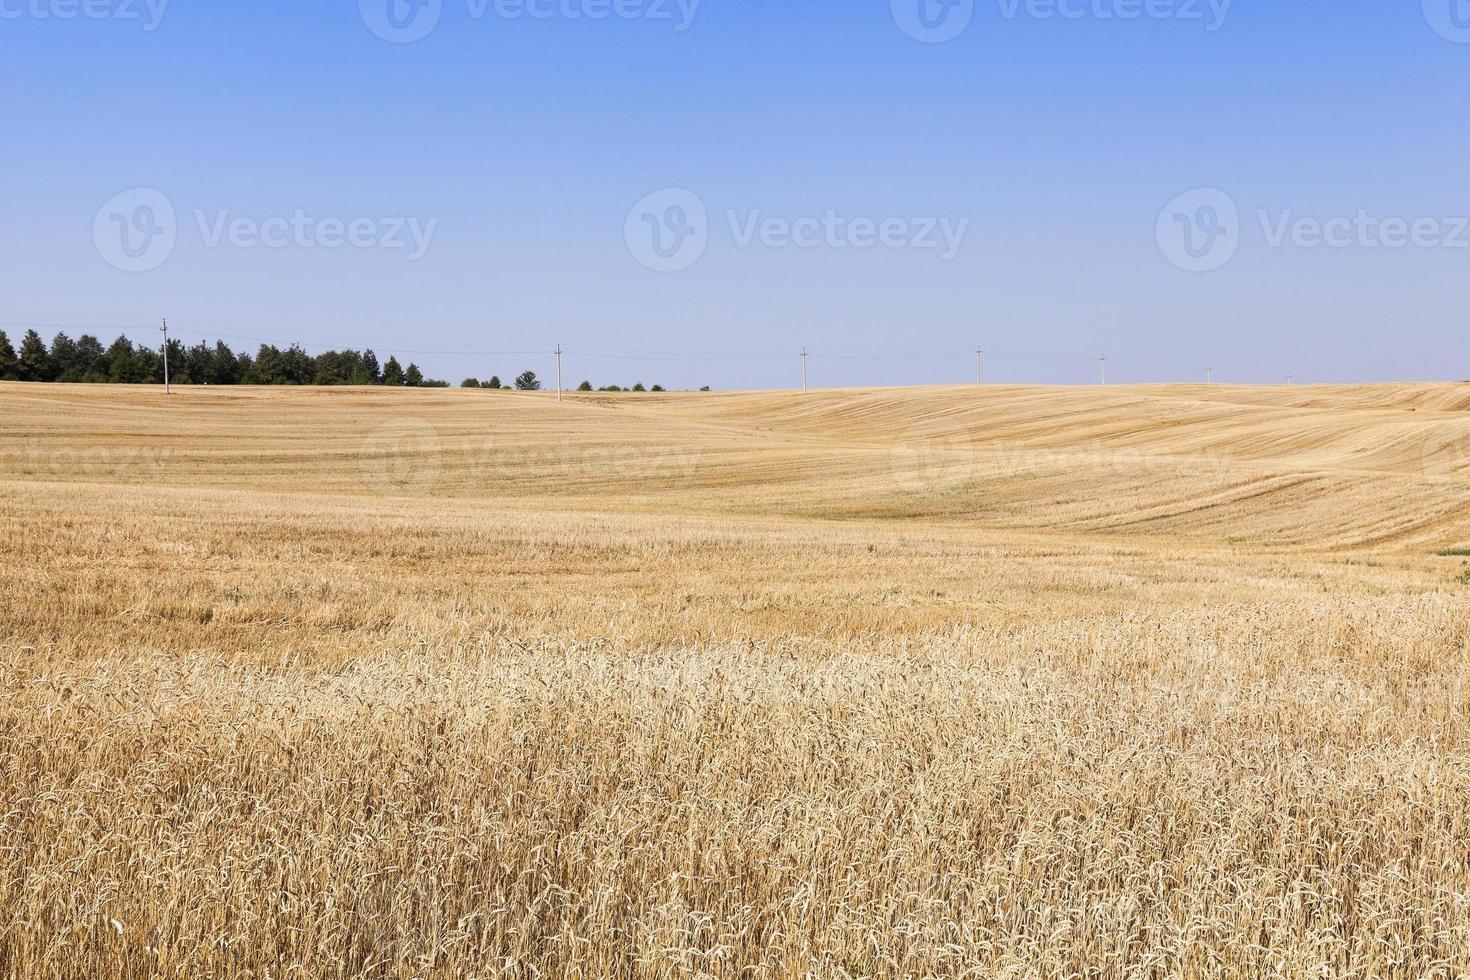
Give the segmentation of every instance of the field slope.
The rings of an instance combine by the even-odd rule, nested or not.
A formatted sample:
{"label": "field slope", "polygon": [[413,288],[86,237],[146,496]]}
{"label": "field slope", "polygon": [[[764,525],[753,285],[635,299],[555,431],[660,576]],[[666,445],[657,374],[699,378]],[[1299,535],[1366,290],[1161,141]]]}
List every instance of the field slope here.
{"label": "field slope", "polygon": [[148,389],[0,384],[0,975],[248,977],[1461,976],[1470,970],[1470,386],[950,388],[632,396],[368,389]]}

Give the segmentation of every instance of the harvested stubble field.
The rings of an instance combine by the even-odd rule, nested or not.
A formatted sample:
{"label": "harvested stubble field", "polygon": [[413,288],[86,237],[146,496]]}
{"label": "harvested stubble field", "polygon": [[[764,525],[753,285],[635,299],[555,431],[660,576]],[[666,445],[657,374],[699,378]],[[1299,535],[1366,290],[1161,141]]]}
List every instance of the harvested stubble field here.
{"label": "harvested stubble field", "polygon": [[1448,551],[1470,549],[1470,386],[1021,388],[568,397],[472,391],[137,389],[0,385],[0,972],[9,977],[1455,977],[1470,974],[1470,565]]}

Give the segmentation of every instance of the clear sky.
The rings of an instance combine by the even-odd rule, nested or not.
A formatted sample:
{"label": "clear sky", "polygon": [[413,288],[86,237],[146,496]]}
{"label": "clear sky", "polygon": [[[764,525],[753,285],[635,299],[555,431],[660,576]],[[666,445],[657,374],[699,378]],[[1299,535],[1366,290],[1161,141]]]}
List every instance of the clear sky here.
{"label": "clear sky", "polygon": [[1110,382],[1214,379],[1247,382],[1470,378],[1470,152],[1470,2],[1461,0],[950,0],[253,0],[0,0],[1,325],[14,339],[27,326],[155,341],[161,314],[184,341],[221,336],[238,349],[299,338],[311,349],[352,344],[417,361],[431,377],[550,372],[552,344],[568,348],[567,380],[729,388],[794,386],[805,344],[815,385],[973,382],[975,345],[986,346],[986,381],[1092,383],[1105,353]]}

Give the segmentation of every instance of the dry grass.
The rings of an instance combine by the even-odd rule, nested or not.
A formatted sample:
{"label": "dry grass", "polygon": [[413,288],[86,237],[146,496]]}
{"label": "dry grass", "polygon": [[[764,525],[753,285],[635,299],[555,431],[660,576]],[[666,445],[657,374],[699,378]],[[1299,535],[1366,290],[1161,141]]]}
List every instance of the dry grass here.
{"label": "dry grass", "polygon": [[1456,977],[1470,972],[1470,589],[1455,551],[1470,547],[1470,387],[1010,389],[572,398],[470,392],[193,390],[182,393],[0,384],[0,974],[18,977],[1073,977]]}

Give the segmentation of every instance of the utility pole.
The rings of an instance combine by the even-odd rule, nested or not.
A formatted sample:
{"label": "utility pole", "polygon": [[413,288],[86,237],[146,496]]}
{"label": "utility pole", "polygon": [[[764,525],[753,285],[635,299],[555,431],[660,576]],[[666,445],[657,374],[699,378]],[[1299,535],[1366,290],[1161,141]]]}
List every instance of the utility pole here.
{"label": "utility pole", "polygon": [[977,346],[976,351],[976,368],[977,386],[983,386],[983,348]]}
{"label": "utility pole", "polygon": [[558,342],[555,351],[557,366],[556,370],[557,374],[557,386],[558,402],[563,401],[562,364],[562,348]]}
{"label": "utility pole", "polygon": [[1105,386],[1107,384],[1106,365],[1107,357],[1103,355],[1100,359],[1100,372],[1101,384]]}
{"label": "utility pole", "polygon": [[804,346],[801,353],[802,373],[802,389],[804,394],[808,393],[808,370],[807,372],[808,354],[807,350]]}
{"label": "utility pole", "polygon": [[163,337],[163,363],[166,395],[171,393],[171,388],[168,357],[168,331],[166,318],[163,318],[161,330]]}
{"label": "utility pole", "polygon": [[1212,368],[1207,367],[1206,372],[1206,384],[1213,384],[1212,372]]}

